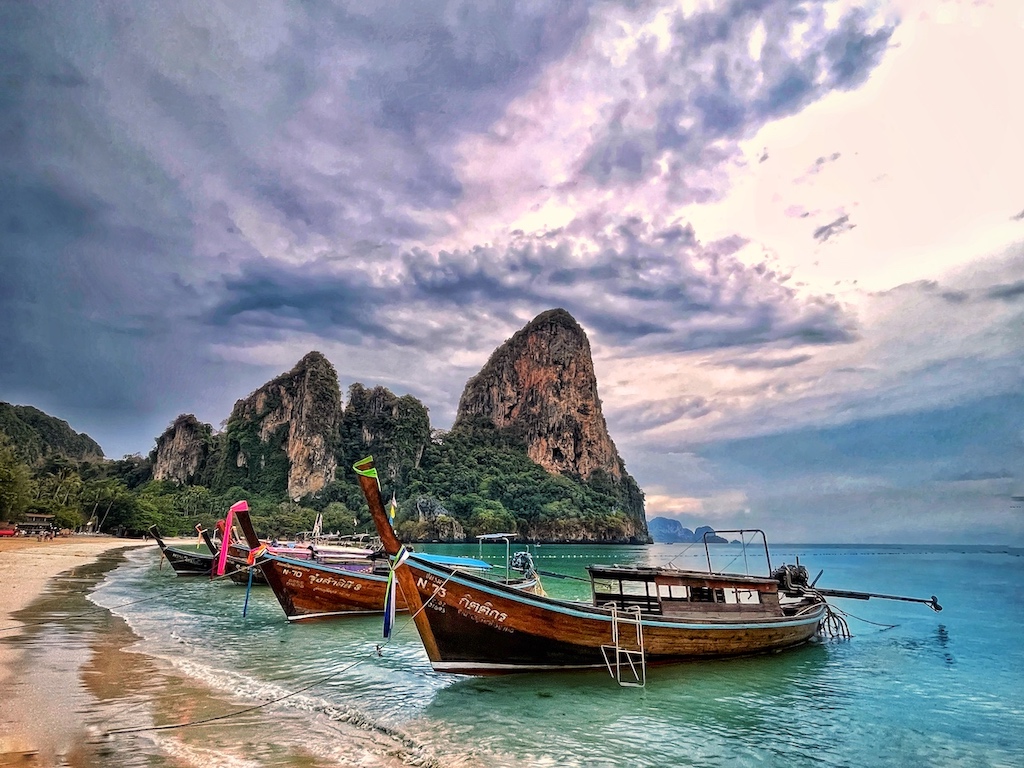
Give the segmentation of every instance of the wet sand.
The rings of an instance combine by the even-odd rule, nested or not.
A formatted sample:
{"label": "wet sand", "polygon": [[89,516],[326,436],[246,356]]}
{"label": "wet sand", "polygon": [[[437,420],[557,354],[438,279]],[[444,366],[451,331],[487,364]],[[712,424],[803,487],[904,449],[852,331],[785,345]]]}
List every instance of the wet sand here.
{"label": "wet sand", "polygon": [[[38,760],[46,760],[49,749],[37,731],[39,706],[30,700],[39,692],[24,683],[23,650],[12,643],[26,625],[14,616],[29,606],[41,596],[52,579],[64,572],[95,561],[100,555],[111,550],[142,545],[147,542],[104,536],[75,536],[41,541],[33,537],[0,538],[0,689],[5,693],[0,699],[0,766],[12,764],[32,756]],[[60,711],[56,703],[48,709]]]}
{"label": "wet sand", "polygon": [[[74,536],[39,542],[33,537],[0,538],[0,640],[15,631],[18,623],[13,614],[27,607],[42,594],[48,582],[59,574],[72,568],[95,561],[104,552],[127,547],[152,546],[152,542],[103,536]],[[7,644],[0,644],[0,687],[6,687],[16,664],[18,653]]]}
{"label": "wet sand", "polygon": [[248,713],[221,728],[194,728],[171,731],[166,739],[148,731],[112,739],[103,735],[110,724],[165,725],[236,710],[240,707],[193,680],[185,679],[160,661],[131,650],[137,639],[126,623],[88,601],[86,594],[106,570],[115,566],[123,548],[155,545],[150,541],[85,536],[39,542],[34,539],[0,539],[0,691],[0,766],[193,765],[237,764],[211,748],[218,742],[243,763],[319,768],[340,765],[392,768],[433,763],[398,735],[343,723],[329,724],[346,748],[344,758],[324,760],[297,749],[280,749],[255,735],[274,730],[261,712]]}

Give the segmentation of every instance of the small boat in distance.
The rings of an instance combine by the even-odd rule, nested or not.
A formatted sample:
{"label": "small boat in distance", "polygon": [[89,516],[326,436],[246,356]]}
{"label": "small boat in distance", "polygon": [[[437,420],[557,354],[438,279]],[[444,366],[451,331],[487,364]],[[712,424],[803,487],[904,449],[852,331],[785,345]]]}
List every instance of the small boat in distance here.
{"label": "small boat in distance", "polygon": [[199,533],[207,547],[208,551],[204,552],[198,549],[190,550],[167,545],[162,538],[157,525],[151,525],[148,532],[156,541],[164,557],[178,576],[210,576],[213,572],[219,550],[212,540],[208,531],[197,526]]}
{"label": "small boat in distance", "polygon": [[[353,564],[365,564],[370,556],[381,548],[374,549],[369,547],[375,539],[363,534],[350,537],[330,537],[331,543],[323,543],[327,537],[308,543],[300,541],[294,541],[284,544],[262,541],[263,552],[268,555],[276,555],[289,560],[311,562],[323,565],[337,564],[347,566]],[[246,544],[234,540],[230,545],[226,562],[226,573],[232,582],[244,585],[251,583],[257,585],[268,585],[264,568],[249,568],[249,555],[251,548]]]}
{"label": "small boat in distance", "polygon": [[[805,567],[785,565],[765,577],[711,570],[695,571],[666,567],[590,566],[591,602],[563,600],[523,592],[430,561],[404,547],[390,526],[372,456],[354,466],[378,531],[432,666],[436,671],[474,675],[492,675],[531,671],[605,668],[621,685],[644,686],[647,665],[768,653],[802,645],[812,639],[831,612],[822,591],[807,584]],[[767,554],[767,540],[759,530]]]}

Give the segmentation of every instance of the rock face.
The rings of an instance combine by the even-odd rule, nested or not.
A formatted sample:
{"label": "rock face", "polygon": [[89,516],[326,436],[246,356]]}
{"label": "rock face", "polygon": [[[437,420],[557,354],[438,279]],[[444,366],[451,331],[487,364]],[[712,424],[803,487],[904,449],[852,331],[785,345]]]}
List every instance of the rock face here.
{"label": "rock face", "polygon": [[457,542],[464,541],[466,536],[465,531],[461,523],[442,506],[434,500],[418,498],[415,505],[418,521],[422,528],[422,538],[445,542]]}
{"label": "rock face", "polygon": [[276,378],[242,400],[237,401],[229,418],[226,463],[260,476],[270,486],[282,473],[286,478],[288,496],[293,499],[317,492],[333,479],[337,464],[335,446],[342,409],[337,373],[331,364],[321,353],[313,351],[304,356],[291,371]]}
{"label": "rock face", "polygon": [[356,382],[349,389],[349,398],[342,417],[340,428],[343,459],[347,467],[367,454],[374,455],[380,477],[390,483],[405,484],[411,470],[418,467],[430,438],[430,427],[428,411],[416,398],[407,395],[399,397],[381,385],[369,389]]}
{"label": "rock face", "polygon": [[600,402],[589,342],[584,331],[565,309],[551,309],[539,315],[494,352],[482,370],[468,382],[460,399],[454,430],[483,416],[500,430],[512,431],[524,440],[529,458],[551,473],[571,476],[586,481],[602,474],[620,489],[626,513],[637,521],[637,531],[647,536],[642,493],[628,474],[607,429]]}
{"label": "rock face", "polygon": [[211,425],[199,422],[193,414],[183,414],[178,416],[163,434],[158,438],[153,456],[153,476],[155,480],[170,481],[185,485],[196,484],[201,474],[205,471],[213,449],[213,433]]}
{"label": "rock face", "polygon": [[454,429],[471,417],[484,416],[500,429],[513,429],[525,438],[529,457],[552,473],[573,475],[585,480],[600,468],[616,479],[623,477],[623,469],[602,414],[589,343],[583,330],[565,309],[553,309],[539,315],[494,352],[482,370],[468,382],[461,397]]}

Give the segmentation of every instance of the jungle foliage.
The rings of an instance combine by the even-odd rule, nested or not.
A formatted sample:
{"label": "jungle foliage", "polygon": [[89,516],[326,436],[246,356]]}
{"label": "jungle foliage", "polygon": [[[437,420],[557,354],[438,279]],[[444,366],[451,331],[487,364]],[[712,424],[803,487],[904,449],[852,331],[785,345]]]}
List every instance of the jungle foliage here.
{"label": "jungle foliage", "polygon": [[114,461],[98,458],[102,453],[53,429],[37,430],[23,420],[0,422],[0,477],[0,519],[16,522],[29,512],[53,514],[58,527],[140,536],[154,523],[167,536],[194,535],[197,523],[209,529],[239,499],[247,499],[258,531],[265,536],[287,537],[312,529],[317,513],[322,513],[324,532],[370,532],[373,527],[351,466],[369,453],[375,457],[385,494],[398,502],[396,524],[402,536],[411,541],[472,537],[482,533],[516,532],[521,539],[544,541],[577,540],[602,541],[636,540],[635,532],[645,528],[625,510],[638,509],[639,488],[599,474],[586,480],[550,474],[528,458],[524,443],[514,432],[498,431],[486,420],[471,421],[447,433],[431,430],[427,409],[413,396],[398,397],[383,387],[367,388],[354,383],[331,444],[339,464],[335,479],[315,494],[296,501],[287,498],[288,459],[283,447],[288,428],[286,424],[261,441],[258,420],[234,415],[222,433],[203,432],[209,442],[206,462],[189,485],[152,480],[154,454],[126,456]]}

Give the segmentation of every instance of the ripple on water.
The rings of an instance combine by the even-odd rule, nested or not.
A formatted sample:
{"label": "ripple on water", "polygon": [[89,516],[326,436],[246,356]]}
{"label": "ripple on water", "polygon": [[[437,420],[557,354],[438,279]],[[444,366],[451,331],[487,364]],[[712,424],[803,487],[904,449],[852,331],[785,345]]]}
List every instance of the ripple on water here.
{"label": "ripple on water", "polygon": [[[443,765],[549,766],[787,766],[1024,765],[1024,738],[1017,727],[1024,705],[1021,665],[1017,628],[1006,612],[990,616],[978,610],[963,585],[984,581],[992,601],[1011,601],[1024,576],[1024,563],[1003,554],[953,553],[933,548],[901,557],[898,548],[786,547],[787,560],[827,559],[825,580],[830,586],[939,594],[947,608],[939,617],[920,606],[855,603],[852,641],[818,643],[776,656],[651,669],[646,690],[618,689],[603,672],[474,679],[433,674],[407,618],[399,620],[400,633],[377,656],[381,622],[372,618],[304,625],[288,624],[269,591],[253,589],[247,618],[240,618],[245,588],[168,577],[145,552],[133,553],[96,595],[140,636],[128,646],[178,684],[165,683],[161,703],[132,716],[131,701],[159,698],[158,692],[140,685],[117,700],[120,718],[181,720],[191,687],[206,694],[202,712],[256,703],[318,684],[232,726],[248,735],[239,736],[228,728],[198,729],[238,750],[251,749],[265,765],[286,759],[274,749],[345,764],[332,725],[353,722],[365,733],[397,737],[411,755]],[[600,550],[601,562],[667,556],[665,550]],[[546,566],[573,574],[583,566],[551,548]],[[189,735],[160,736],[198,751],[209,745]],[[555,582],[552,589],[576,589],[575,583]],[[859,620],[900,625],[886,630]],[[149,600],[120,608],[113,606],[143,597]]]}

